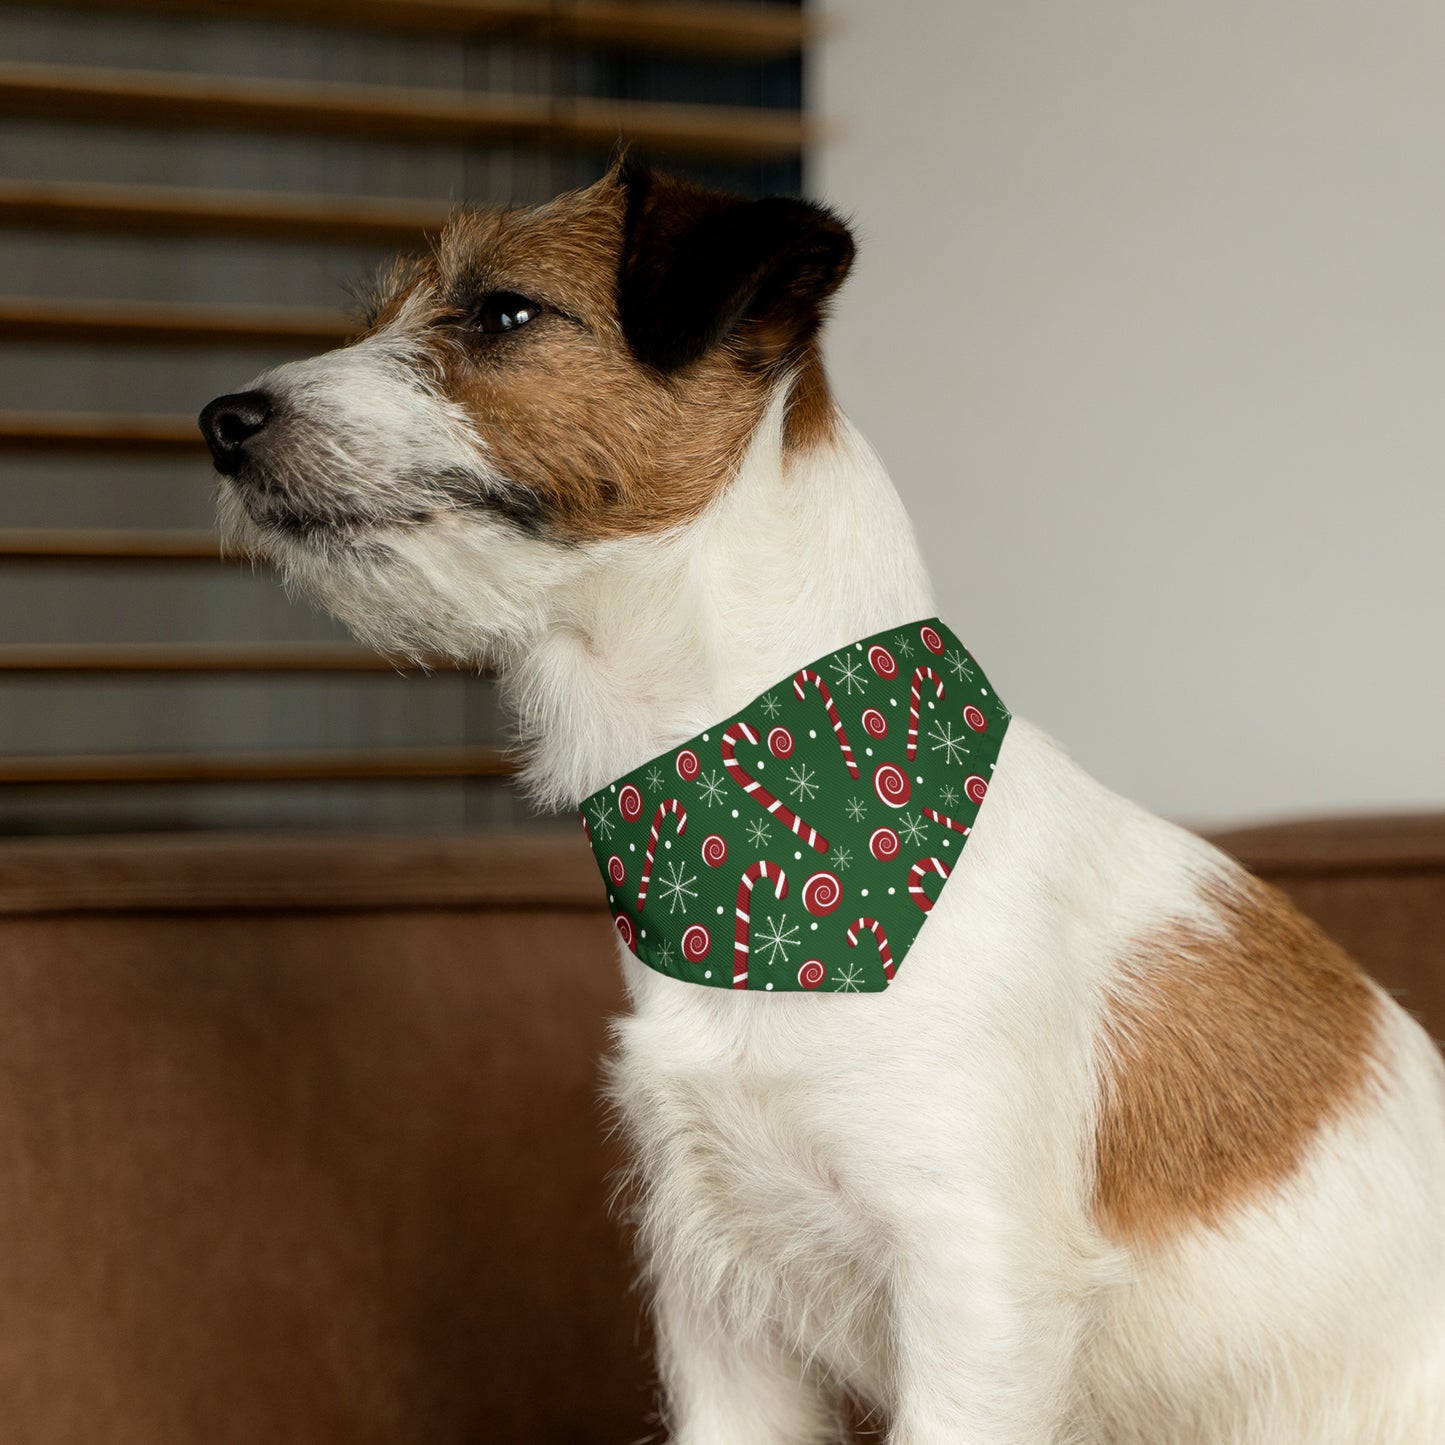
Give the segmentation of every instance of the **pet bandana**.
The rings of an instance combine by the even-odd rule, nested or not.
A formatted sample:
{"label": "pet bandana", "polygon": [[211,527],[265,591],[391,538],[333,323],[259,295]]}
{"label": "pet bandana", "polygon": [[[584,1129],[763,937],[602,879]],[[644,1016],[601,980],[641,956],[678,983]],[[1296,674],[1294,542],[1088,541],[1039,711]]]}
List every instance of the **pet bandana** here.
{"label": "pet bandana", "polygon": [[856,641],[799,670],[734,715],[585,798],[579,813],[603,877],[617,930],[638,959],[660,973],[700,986],[768,991],[877,992],[889,986],[955,865],[983,802],[1010,717],[973,658],[937,618]]}

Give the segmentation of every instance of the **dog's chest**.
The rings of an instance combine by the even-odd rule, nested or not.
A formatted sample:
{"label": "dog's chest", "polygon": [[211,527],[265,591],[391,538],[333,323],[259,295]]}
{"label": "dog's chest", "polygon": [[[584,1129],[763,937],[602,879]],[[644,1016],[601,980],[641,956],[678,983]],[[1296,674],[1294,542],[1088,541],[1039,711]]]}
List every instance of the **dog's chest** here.
{"label": "dog's chest", "polygon": [[794,1058],[795,1068],[759,1068],[757,1058],[689,1056],[675,1029],[645,1015],[627,1020],[619,1030],[621,1047],[614,1063],[614,1094],[624,1114],[642,1178],[640,1209],[650,1257],[662,1255],[695,1279],[710,1282],[712,1298],[738,1323],[778,1336],[832,1373],[879,1386],[885,1273],[883,1242],[850,1163],[858,1142],[848,1131],[837,1086],[810,1076],[805,1059]]}

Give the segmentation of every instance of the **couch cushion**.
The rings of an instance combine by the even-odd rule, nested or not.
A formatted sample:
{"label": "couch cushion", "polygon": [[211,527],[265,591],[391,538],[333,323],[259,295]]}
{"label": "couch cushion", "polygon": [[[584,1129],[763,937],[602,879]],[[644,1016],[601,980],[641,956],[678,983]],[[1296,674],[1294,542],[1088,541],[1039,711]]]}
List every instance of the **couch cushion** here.
{"label": "couch cushion", "polygon": [[254,1445],[258,1442],[626,1442],[644,1435],[652,1400],[628,1253],[605,1204],[613,1169],[597,1090],[607,1017],[621,1002],[611,931],[584,846],[580,890],[559,889],[551,844],[191,839],[0,847],[0,1312],[0,1382],[5,1438],[48,1445],[98,1439],[120,1445]]}

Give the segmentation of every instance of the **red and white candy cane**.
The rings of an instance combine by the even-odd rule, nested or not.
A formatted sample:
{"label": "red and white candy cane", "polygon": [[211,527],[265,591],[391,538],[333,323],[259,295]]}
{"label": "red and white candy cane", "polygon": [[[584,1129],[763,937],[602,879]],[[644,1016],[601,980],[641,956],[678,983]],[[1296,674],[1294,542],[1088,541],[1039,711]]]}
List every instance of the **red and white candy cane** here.
{"label": "red and white candy cane", "polygon": [[906,756],[910,762],[916,758],[918,726],[922,683],[925,676],[935,684],[938,699],[942,700],[945,695],[944,684],[935,671],[926,665],[921,665],[915,669],[912,685],[910,701],[910,714]]}
{"label": "red and white candy cane", "polygon": [[781,899],[787,896],[788,886],[786,874],[779,865],[761,859],[748,867],[740,878],[736,901],[735,951],[733,989],[747,989],[748,978],[750,921],[750,901],[755,882],[760,878],[775,880],[775,897]]}
{"label": "red and white candy cane", "polygon": [[886,979],[891,981],[896,973],[890,947],[883,927],[877,920],[861,916],[847,930],[847,942],[850,947],[856,947],[860,930],[870,931],[875,938]]}
{"label": "red and white candy cane", "polygon": [[804,697],[804,685],[810,683],[816,686],[823,700],[850,776],[856,779],[860,777],[859,769],[847,738],[836,706],[828,686],[818,673],[805,667],[796,674],[793,685],[796,697],[800,700]]}
{"label": "red and white candy cane", "polygon": [[925,816],[947,828],[965,835],[970,834],[970,826],[943,814],[935,809],[925,807],[921,809]]}
{"label": "red and white candy cane", "polygon": [[728,776],[768,811],[782,821],[800,838],[820,853],[828,853],[830,846],[829,841],[805,822],[785,804],[775,797],[745,772],[735,758],[735,748],[739,737],[752,744],[758,744],[758,734],[745,722],[739,721],[724,731],[721,743],[721,757]]}
{"label": "red and white candy cane", "polygon": [[920,909],[926,913],[934,907],[934,901],[923,891],[922,880],[925,875],[932,872],[947,880],[951,871],[950,867],[937,857],[931,857],[917,861],[911,868],[908,875],[908,887],[910,896]]}
{"label": "red and white candy cane", "polygon": [[669,813],[677,817],[677,835],[681,836],[685,831],[687,823],[686,813],[679,801],[673,797],[663,801],[656,810],[650,831],[643,870],[641,876],[637,907],[638,913],[643,910],[650,882],[662,821]]}

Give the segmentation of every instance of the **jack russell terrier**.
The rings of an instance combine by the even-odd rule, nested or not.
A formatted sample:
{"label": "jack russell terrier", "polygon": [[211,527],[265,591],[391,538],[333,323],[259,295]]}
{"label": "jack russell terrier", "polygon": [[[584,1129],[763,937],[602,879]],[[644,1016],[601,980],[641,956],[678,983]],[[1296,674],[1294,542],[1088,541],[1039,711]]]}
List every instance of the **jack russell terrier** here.
{"label": "jack russell terrier", "polygon": [[615,919],[632,1010],[617,1026],[612,1091],[635,1152],[640,1244],[653,1297],[667,1423],[675,1445],[799,1445],[838,1440],[850,1399],[875,1409],[894,1445],[1427,1445],[1445,1441],[1445,1068],[1427,1035],[1286,901],[1199,839],[1113,796],[995,698],[980,667],[938,619],[912,527],[878,458],[833,404],[818,354],[818,329],[855,249],[837,215],[797,199],[740,200],[623,161],[596,185],[531,209],[458,213],[431,255],[392,271],[358,342],[277,369],[201,413],[218,473],[223,529],[387,653],[491,664],[521,725],[527,786],[542,803],[580,809]]}

